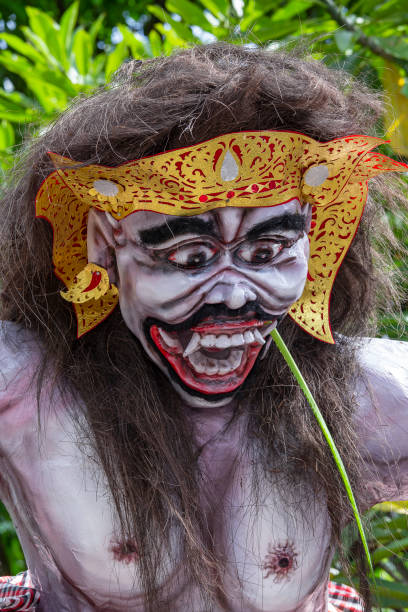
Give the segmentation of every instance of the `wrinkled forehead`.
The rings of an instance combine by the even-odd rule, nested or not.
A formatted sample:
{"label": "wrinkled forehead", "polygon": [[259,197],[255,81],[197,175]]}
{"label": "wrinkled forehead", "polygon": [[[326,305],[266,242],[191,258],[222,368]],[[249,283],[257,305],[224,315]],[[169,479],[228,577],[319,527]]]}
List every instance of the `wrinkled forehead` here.
{"label": "wrinkled forehead", "polygon": [[181,222],[183,226],[183,231],[189,230],[189,233],[195,234],[214,233],[227,243],[245,236],[254,228],[266,222],[271,222],[271,225],[288,231],[301,229],[308,212],[309,206],[301,205],[299,200],[295,198],[289,202],[279,205],[267,207],[227,207],[215,209],[211,211],[192,216],[177,216],[167,215],[150,211],[136,211],[121,221],[121,227],[129,239],[136,240],[150,235],[149,231],[165,233],[171,233]]}

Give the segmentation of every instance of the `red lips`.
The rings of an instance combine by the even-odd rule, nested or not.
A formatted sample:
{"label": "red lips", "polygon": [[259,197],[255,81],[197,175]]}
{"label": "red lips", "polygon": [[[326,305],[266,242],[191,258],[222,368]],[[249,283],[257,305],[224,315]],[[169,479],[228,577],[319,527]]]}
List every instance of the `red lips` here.
{"label": "red lips", "polygon": [[[205,395],[229,393],[241,386],[250,372],[262,347],[258,342],[233,349],[242,351],[241,361],[238,367],[231,372],[224,374],[218,374],[210,375],[206,373],[199,373],[195,370],[187,357],[183,357],[183,347],[169,347],[162,337],[158,325],[153,325],[150,329],[151,337],[155,345],[176,373],[186,386]],[[192,332],[203,333],[224,333],[230,336],[232,332],[244,331],[248,329],[262,327],[265,323],[257,320],[245,321],[227,321],[223,322],[205,321],[191,329]],[[211,349],[211,355],[216,357],[217,352],[221,354],[222,350]],[[177,332],[167,332],[173,338],[177,338]]]}

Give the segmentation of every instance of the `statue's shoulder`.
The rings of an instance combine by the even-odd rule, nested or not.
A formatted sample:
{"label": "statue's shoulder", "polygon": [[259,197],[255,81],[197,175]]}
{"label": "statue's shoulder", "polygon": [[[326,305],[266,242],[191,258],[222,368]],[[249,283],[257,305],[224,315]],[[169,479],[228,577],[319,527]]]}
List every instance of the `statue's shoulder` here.
{"label": "statue's shoulder", "polygon": [[22,327],[15,323],[7,321],[0,321],[0,414],[9,407],[22,399],[27,392],[28,387],[33,384],[40,357],[40,344],[34,333]]}
{"label": "statue's shoulder", "polygon": [[358,361],[360,365],[362,374],[363,384],[365,379],[372,391],[378,394],[383,395],[391,400],[391,395],[400,399],[406,398],[408,401],[408,342],[393,340],[386,338],[370,338],[362,340],[358,348]]}
{"label": "statue's shoulder", "polygon": [[[398,464],[400,473],[405,460],[403,494],[408,494],[408,432],[408,343],[389,339],[369,339],[362,341],[358,349],[358,360],[360,365],[356,388],[357,398],[357,409],[355,418],[362,454],[379,466]],[[398,491],[389,496],[385,495],[384,499],[401,499],[401,483]],[[389,477],[383,476],[384,482]],[[403,480],[401,474],[398,479]],[[396,479],[395,468],[393,473]]]}

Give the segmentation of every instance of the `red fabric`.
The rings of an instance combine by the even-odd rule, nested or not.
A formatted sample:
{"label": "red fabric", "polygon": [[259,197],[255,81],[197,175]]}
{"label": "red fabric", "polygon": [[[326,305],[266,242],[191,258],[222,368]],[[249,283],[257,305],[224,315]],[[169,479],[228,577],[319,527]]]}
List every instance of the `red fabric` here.
{"label": "red fabric", "polygon": [[359,595],[356,590],[349,586],[335,583],[330,581],[328,585],[329,602],[334,608],[340,612],[363,612],[363,603]]}
{"label": "red fabric", "polygon": [[40,593],[34,589],[29,571],[13,576],[0,577],[0,610],[3,612],[11,612],[20,611],[31,612],[35,610],[35,605],[39,603]]}
{"label": "red fabric", "polygon": [[[0,577],[0,610],[4,612],[14,612],[18,611],[35,612],[35,606],[39,603],[40,595],[34,588],[28,571],[19,574],[13,577]],[[362,602],[357,592],[352,587],[332,582],[328,583],[329,604],[340,612],[363,612],[363,607]]]}

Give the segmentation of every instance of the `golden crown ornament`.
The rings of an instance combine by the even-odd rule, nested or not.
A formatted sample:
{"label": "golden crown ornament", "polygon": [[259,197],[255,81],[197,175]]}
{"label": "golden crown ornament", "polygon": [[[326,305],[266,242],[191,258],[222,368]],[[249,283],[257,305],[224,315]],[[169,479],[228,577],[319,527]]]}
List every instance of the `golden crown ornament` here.
{"label": "golden crown ornament", "polygon": [[303,295],[290,309],[289,314],[305,331],[325,342],[334,343],[330,327],[329,310],[330,296],[336,275],[356,233],[366,202],[369,179],[383,172],[408,172],[408,166],[372,150],[385,141],[374,137],[355,135],[319,142],[303,134],[287,131],[244,131],[220,136],[198,144],[134,160],[115,167],[96,165],[84,166],[74,160],[52,153],[48,153],[56,168],[41,185],[36,198],[36,216],[47,219],[54,229],[53,260],[56,274],[69,289],[62,296],[73,302],[78,322],[78,337],[91,330],[110,314],[118,302],[118,290],[101,271],[89,267],[87,256],[87,219],[90,208],[109,212],[117,221],[139,210],[145,210],[179,216],[200,214],[220,207],[267,207],[279,205],[296,198],[303,204],[312,204],[312,227],[309,233],[310,249],[309,271]]}

